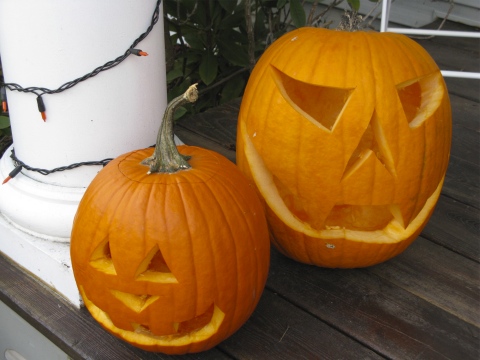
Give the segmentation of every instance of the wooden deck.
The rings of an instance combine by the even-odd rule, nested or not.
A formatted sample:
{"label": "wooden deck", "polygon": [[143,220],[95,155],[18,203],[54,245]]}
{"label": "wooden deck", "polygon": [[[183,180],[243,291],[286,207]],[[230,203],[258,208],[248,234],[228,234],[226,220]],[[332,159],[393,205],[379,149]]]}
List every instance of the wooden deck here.
{"label": "wooden deck", "polygon": [[[208,352],[176,358],[183,359],[443,359],[476,360],[480,358],[480,136],[480,80],[447,79],[453,112],[453,144],[450,163],[444,188],[433,217],[417,240],[401,255],[385,263],[365,269],[345,270],[324,269],[295,262],[283,256],[272,248],[271,267],[265,291],[254,314],[236,334]],[[173,357],[140,351],[105,333],[84,309],[75,310],[60,297],[0,255],[0,299],[14,310],[74,359],[168,359]],[[237,101],[177,123],[177,135],[188,144],[199,145],[218,151],[234,161],[235,155],[236,120],[239,105]],[[442,69],[480,71],[479,40],[435,38],[419,42],[434,56]]]}

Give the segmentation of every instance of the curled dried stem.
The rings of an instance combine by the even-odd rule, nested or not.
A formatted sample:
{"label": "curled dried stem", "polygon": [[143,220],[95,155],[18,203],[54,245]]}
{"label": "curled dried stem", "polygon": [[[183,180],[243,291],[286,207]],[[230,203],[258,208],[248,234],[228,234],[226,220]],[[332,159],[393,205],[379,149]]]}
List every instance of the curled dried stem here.
{"label": "curled dried stem", "polygon": [[152,156],[142,161],[142,164],[149,166],[148,174],[160,172],[165,173],[173,173],[183,169],[188,169],[191,167],[188,162],[189,157],[179,153],[174,141],[173,122],[175,110],[179,107],[187,103],[194,103],[198,98],[197,83],[188,88],[186,92],[174,99],[167,105],[159,132],[157,136],[156,144],[154,152]]}

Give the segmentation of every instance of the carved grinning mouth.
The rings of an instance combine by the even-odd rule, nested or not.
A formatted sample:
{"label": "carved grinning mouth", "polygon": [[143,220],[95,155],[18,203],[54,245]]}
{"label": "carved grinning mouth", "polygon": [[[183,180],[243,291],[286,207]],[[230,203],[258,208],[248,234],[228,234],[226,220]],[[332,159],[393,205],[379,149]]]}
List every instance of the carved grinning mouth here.
{"label": "carved grinning mouth", "polygon": [[[211,322],[213,316],[216,310],[218,312],[221,310],[212,303],[205,312],[191,319],[180,322],[175,322],[171,324],[172,331],[169,335],[180,335],[196,331],[202,328]],[[145,294],[141,295],[137,295],[110,289],[110,291],[115,298],[121,302],[128,308],[139,314],[144,311],[151,305],[158,301],[160,297],[155,295],[149,295]],[[158,336],[153,333],[148,325],[142,324],[132,323],[133,330],[138,333],[147,334],[151,336]],[[164,336],[165,334],[160,335]]]}
{"label": "carved grinning mouth", "polygon": [[[290,202],[282,193],[282,187],[278,188],[278,179],[268,170],[250,138],[246,129],[246,124],[242,123],[239,130],[245,145],[245,155],[251,169],[252,175],[259,190],[268,205],[277,216],[289,227],[293,230],[314,237],[318,237],[327,236],[333,238],[340,238],[347,237],[358,240],[369,241],[373,239],[378,242],[383,242],[387,243],[400,241],[411,235],[416,228],[428,217],[438,198],[443,184],[443,179],[441,180],[433,194],[429,197],[423,208],[414,220],[410,222],[409,226],[405,227],[398,206],[392,204],[389,209],[392,221],[390,221],[386,227],[380,230],[368,231],[363,231],[351,230],[344,228],[337,224],[333,225],[329,225],[330,229],[323,230],[313,228],[302,215],[308,216],[299,208],[293,210],[291,204],[295,204],[295,196]],[[375,236],[368,235],[375,233]],[[403,229],[401,231],[398,226]],[[324,233],[328,230],[328,234]]]}
{"label": "carved grinning mouth", "polygon": [[[192,338],[212,336],[216,332],[223,321],[225,314],[213,303],[207,308],[205,312],[185,321],[171,323],[164,327],[172,331],[160,334],[153,332],[147,324],[131,323],[131,330],[119,329],[113,322],[109,314],[97,306],[87,298],[83,288],[81,288],[82,296],[92,315],[107,328],[115,333],[125,333],[137,339],[148,338],[161,343],[168,341],[191,338],[193,334],[197,334]],[[148,253],[136,271],[135,281],[145,281],[168,284],[177,284],[177,280],[170,270],[158,246],[154,246]],[[127,308],[138,314],[142,313],[159,300],[160,296],[148,294],[134,294],[123,292],[118,290],[110,289],[110,293]],[[111,255],[109,240],[107,236],[97,247],[93,252],[89,264],[98,271],[111,275],[117,275]]]}
{"label": "carved grinning mouth", "polygon": [[201,341],[212,337],[218,330],[223,322],[225,315],[215,304],[212,304],[205,313],[194,318],[180,323],[174,324],[175,332],[171,334],[163,335],[156,335],[145,325],[132,323],[132,330],[127,330],[119,328],[113,323],[109,315],[94,304],[86,295],[83,286],[79,286],[81,294],[87,308],[94,318],[107,329],[114,334],[130,342],[145,346],[181,346]]}
{"label": "carved grinning mouth", "polygon": [[170,334],[162,335],[158,335],[154,334],[151,330],[148,325],[132,323],[132,325],[134,332],[140,334],[154,338],[161,338],[167,336],[175,337],[179,337],[199,331],[204,328],[209,326],[212,322],[213,317],[217,316],[221,313],[223,314],[219,308],[216,305],[212,304],[205,312],[191,319],[185,321],[179,322],[174,322],[171,327],[175,330]]}

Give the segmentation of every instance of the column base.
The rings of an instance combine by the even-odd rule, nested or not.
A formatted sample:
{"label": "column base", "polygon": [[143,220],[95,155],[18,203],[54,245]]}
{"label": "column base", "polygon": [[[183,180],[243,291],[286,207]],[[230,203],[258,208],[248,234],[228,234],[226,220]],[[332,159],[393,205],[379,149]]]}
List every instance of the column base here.
{"label": "column base", "polygon": [[0,213],[0,251],[24,268],[36,276],[55,291],[59,293],[63,296],[75,306],[80,307],[82,303],[74,278],[70,257],[70,248],[69,243],[63,242],[55,242],[39,238],[24,232],[13,225],[5,216]]}
{"label": "column base", "polygon": [[[0,213],[7,217],[14,226],[33,236],[58,242],[69,242],[74,217],[80,201],[87,187],[73,187],[56,185],[47,183],[49,177],[45,175],[45,182],[30,177],[28,171],[22,170],[19,174],[0,187]],[[16,168],[10,156],[12,145],[5,153],[0,160],[0,180],[7,178],[10,172]],[[99,165],[97,172],[103,168]],[[73,171],[80,171],[83,169],[74,169]]]}
{"label": "column base", "polygon": [[[74,305],[80,307],[81,301],[72,272],[70,256],[70,235],[74,217],[80,201],[86,188],[58,186],[44,183],[29,177],[27,172],[22,172],[8,182],[0,186],[0,251],[33,274],[62,295]],[[0,181],[4,180],[15,167],[9,156],[11,147],[0,160]]]}

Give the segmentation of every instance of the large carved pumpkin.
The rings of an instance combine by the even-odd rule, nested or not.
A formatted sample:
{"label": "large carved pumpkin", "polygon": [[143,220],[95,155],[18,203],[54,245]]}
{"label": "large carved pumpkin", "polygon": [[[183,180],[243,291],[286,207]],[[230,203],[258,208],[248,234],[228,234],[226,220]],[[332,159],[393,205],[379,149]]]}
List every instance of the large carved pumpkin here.
{"label": "large carved pumpkin", "polygon": [[451,110],[446,87],[438,67],[425,50],[404,35],[388,33],[335,31],[315,28],[303,28],[284,35],[265,52],[253,70],[242,101],[237,132],[237,164],[248,177],[254,180],[266,206],[268,220],[273,233],[275,246],[286,255],[299,261],[327,267],[364,267],[384,261],[400,253],[416,238],[431,216],[440,193],[448,162],[451,138]]}
{"label": "large carved pumpkin", "polygon": [[[174,354],[203,351],[214,346],[237,330],[250,316],[259,300],[265,284],[269,263],[269,235],[262,205],[254,189],[235,165],[219,154],[198,147],[180,146],[177,153],[167,130],[166,140],[160,144],[163,150],[144,149],[125,154],[111,161],[93,180],[80,203],[74,223],[71,240],[71,256],[75,278],[86,306],[92,315],[105,329],[124,340],[143,349]],[[162,156],[161,166],[156,170],[158,156]]]}

